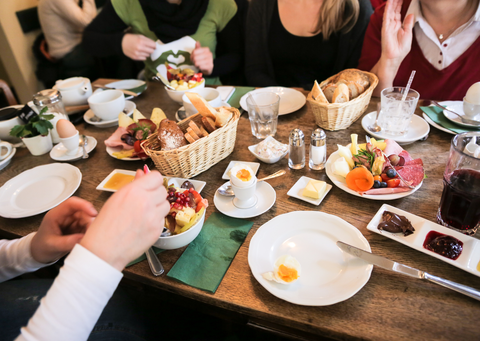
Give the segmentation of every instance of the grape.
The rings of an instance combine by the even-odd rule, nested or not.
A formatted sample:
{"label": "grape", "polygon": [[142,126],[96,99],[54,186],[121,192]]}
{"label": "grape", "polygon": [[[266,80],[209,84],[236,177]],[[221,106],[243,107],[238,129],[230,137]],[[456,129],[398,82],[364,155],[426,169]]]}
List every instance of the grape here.
{"label": "grape", "polygon": [[395,154],[393,154],[389,156],[388,157],[392,166],[397,166],[399,164],[400,160],[400,156]]}

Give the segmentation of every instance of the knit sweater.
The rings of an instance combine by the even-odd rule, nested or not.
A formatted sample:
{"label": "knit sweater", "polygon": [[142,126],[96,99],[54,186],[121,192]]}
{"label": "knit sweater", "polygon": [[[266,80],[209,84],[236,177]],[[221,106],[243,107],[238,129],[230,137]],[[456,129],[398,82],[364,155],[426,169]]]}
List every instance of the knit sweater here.
{"label": "knit sweater", "polygon": [[49,47],[49,52],[51,56],[57,59],[61,59],[72,50],[76,46],[81,42],[84,28],[91,22],[96,15],[96,6],[94,0],[83,0],[83,7],[79,7],[78,0],[40,0],[38,7],[38,13],[42,29]]}
{"label": "knit sweater", "polygon": [[[251,0],[247,19],[246,36],[246,55],[245,70],[248,84],[254,86],[272,86],[279,85],[276,80],[275,74],[282,70],[274,70],[271,56],[268,47],[269,35],[272,34],[270,27],[276,0]],[[359,0],[360,6],[360,11],[358,19],[354,27],[347,33],[341,34],[338,46],[337,57],[334,68],[331,71],[331,76],[344,69],[349,68],[356,67],[361,53],[363,40],[370,16],[373,12],[371,4],[369,0]]]}

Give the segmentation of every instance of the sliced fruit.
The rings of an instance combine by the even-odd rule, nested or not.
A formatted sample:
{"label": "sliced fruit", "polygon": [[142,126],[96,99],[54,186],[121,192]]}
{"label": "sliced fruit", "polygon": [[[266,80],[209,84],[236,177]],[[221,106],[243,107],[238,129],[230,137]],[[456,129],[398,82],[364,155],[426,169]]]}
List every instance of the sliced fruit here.
{"label": "sliced fruit", "polygon": [[127,127],[133,123],[134,123],[134,120],[130,117],[125,114],[126,113],[120,112],[118,116],[119,123],[119,127],[127,128]]}
{"label": "sliced fruit", "polygon": [[346,181],[348,188],[356,191],[361,192],[369,190],[373,186],[374,182],[373,175],[366,168],[362,167],[357,167],[348,173],[346,177]]}
{"label": "sliced fruit", "polygon": [[352,142],[350,148],[352,155],[354,155],[358,154],[359,149],[358,144],[358,135],[356,134],[351,134],[351,140]]}
{"label": "sliced fruit", "polygon": [[[198,211],[190,221],[190,222],[185,225],[179,229],[177,234],[180,233],[182,233],[186,231],[191,228],[194,224],[196,224],[203,214],[203,213],[205,210],[205,208],[202,208],[202,209]],[[177,229],[175,230],[177,231]]]}

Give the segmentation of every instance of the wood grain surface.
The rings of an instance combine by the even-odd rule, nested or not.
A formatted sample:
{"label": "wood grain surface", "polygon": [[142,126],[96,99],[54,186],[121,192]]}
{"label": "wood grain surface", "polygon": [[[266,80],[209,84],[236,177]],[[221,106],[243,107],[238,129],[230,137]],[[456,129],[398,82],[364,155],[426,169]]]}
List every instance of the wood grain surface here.
{"label": "wood grain surface", "polygon": [[[298,335],[310,335],[306,339],[326,337],[335,339],[396,340],[447,340],[451,339],[472,340],[480,338],[480,328],[476,321],[480,314],[480,302],[439,286],[374,267],[370,280],[356,295],[345,301],[331,306],[309,307],[294,305],[271,295],[252,277],[247,260],[249,243],[258,228],[277,215],[294,211],[320,211],[338,216],[358,228],[370,243],[372,252],[441,277],[480,289],[480,278],[366,229],[368,223],[384,202],[365,199],[348,194],[335,186],[318,207],[288,196],[287,192],[302,175],[330,182],[324,171],[311,171],[308,166],[301,170],[290,170],[287,164],[288,159],[284,158],[276,164],[261,164],[257,177],[263,177],[282,169],[288,171],[285,176],[268,181],[276,189],[277,201],[267,213],[249,220],[255,222],[245,242],[239,250],[216,293],[210,294],[175,281],[165,276],[154,278],[145,260],[123,271],[126,278],[168,293],[174,293],[192,300],[247,316],[251,321]],[[410,196],[387,203],[434,222],[443,187],[442,178],[449,150],[450,141],[453,136],[432,127],[428,139],[405,146],[412,156],[423,158],[427,176],[421,188]],[[94,189],[113,169],[134,170],[143,166],[143,161],[128,162],[115,159],[107,155],[103,141],[114,132],[116,128],[98,128],[84,124],[76,126],[81,133],[95,137],[99,143],[88,160],[81,160],[71,163],[81,170],[83,177],[81,185],[75,195],[90,201],[99,209],[112,194]],[[231,155],[195,178],[208,182],[202,193],[211,203],[207,211],[207,217],[216,210],[213,204],[213,197],[217,188],[225,181],[220,178],[231,160],[259,162],[246,147],[260,142],[251,134],[248,114],[244,113],[239,121],[235,149]],[[153,108],[161,107],[171,120],[179,106],[171,100],[159,83],[149,83],[147,91],[134,100],[138,109],[148,118]],[[286,144],[290,130],[300,128],[305,134],[307,147],[310,133],[316,128],[312,112],[305,106],[297,112],[280,117],[275,138]],[[55,162],[47,155],[33,157],[25,148],[18,150],[10,165],[0,172],[0,185],[24,171],[36,166]],[[0,218],[0,228],[6,235],[23,236],[36,230],[44,215],[40,214],[29,218],[17,219]],[[362,143],[365,133],[358,119],[349,129],[334,132],[326,131],[328,156],[337,149],[336,144],[347,144],[351,133],[357,133]],[[161,253],[160,257],[167,273],[182,253],[185,248]],[[373,98],[365,114],[374,110],[379,99]],[[148,165],[154,169],[153,163],[148,160]]]}

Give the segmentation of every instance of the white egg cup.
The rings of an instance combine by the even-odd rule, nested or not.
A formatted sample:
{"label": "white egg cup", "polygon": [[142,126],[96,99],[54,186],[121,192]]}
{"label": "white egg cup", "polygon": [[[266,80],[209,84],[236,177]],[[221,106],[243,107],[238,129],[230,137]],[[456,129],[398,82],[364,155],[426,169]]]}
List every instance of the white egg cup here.
{"label": "white egg cup", "polygon": [[476,117],[479,113],[480,115],[480,104],[473,104],[467,101],[465,96],[465,98],[463,100],[463,108],[466,119],[467,118],[471,120],[475,120],[479,121],[480,120]]}
{"label": "white egg cup", "polygon": [[76,130],[76,134],[70,137],[64,138],[60,138],[60,141],[64,146],[67,150],[66,154],[69,155],[76,155],[78,151],[79,145],[79,134],[78,130]]}
{"label": "white egg cup", "polygon": [[231,180],[231,186],[234,192],[235,196],[233,200],[233,204],[238,208],[243,209],[251,208],[257,203],[258,199],[255,194],[257,182],[257,178],[255,178],[253,182],[250,186],[246,187],[237,187]]}

